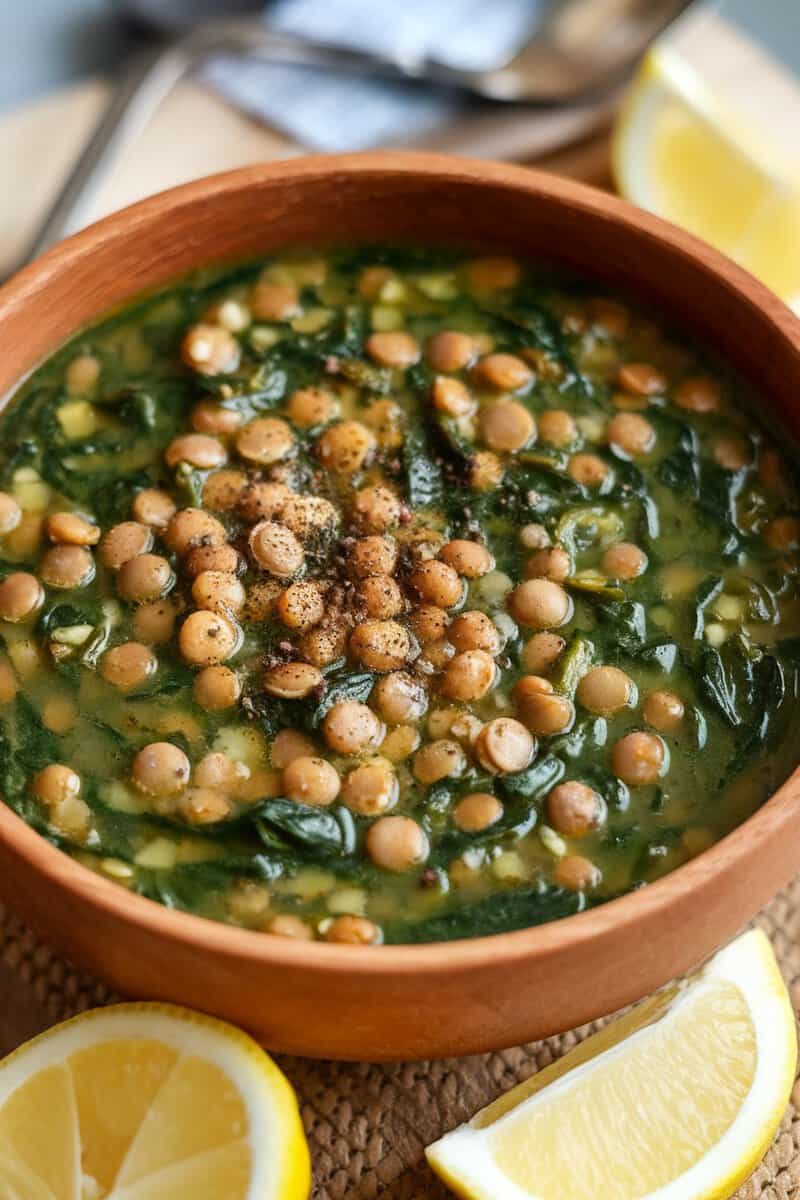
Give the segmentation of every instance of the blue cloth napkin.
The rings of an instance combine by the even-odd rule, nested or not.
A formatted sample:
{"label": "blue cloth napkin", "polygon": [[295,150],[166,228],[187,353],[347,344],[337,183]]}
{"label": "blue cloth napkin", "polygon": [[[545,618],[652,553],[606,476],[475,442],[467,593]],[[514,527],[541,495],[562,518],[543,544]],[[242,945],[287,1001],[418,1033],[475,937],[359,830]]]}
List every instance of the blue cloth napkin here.
{"label": "blue cloth napkin", "polygon": [[[456,91],[418,84],[350,76],[314,68],[265,63],[221,56],[205,68],[205,78],[236,104],[285,133],[305,147],[326,152],[353,150],[412,140],[451,121],[472,102]],[[264,18],[274,31],[417,64],[433,58],[455,68],[486,70],[505,64],[529,39],[545,0],[383,0],[276,0]]]}

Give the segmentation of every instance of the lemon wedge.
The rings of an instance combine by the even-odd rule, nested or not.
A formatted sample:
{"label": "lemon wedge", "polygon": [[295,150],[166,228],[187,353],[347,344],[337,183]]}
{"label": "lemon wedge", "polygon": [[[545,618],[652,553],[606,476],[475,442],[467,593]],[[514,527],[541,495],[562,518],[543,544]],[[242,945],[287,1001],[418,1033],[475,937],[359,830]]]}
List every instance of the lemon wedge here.
{"label": "lemon wedge", "polygon": [[[656,43],[644,59],[618,119],[612,143],[612,160],[617,189],[628,199],[702,237],[756,275],[794,307],[800,306],[800,165],[796,146],[777,134],[775,126],[795,130],[800,112],[800,91],[795,82],[782,77],[780,68],[717,19],[707,34],[710,18],[690,27],[692,38],[683,30]],[[729,77],[716,78],[715,58],[741,64],[738,82],[738,105]],[[754,91],[760,91],[759,102],[750,103]],[[773,112],[765,112],[767,95]],[[742,87],[743,78],[752,86]]]}
{"label": "lemon wedge", "polygon": [[310,1189],[309,1155],[294,1094],[286,1078],[262,1049],[245,1034],[222,1022],[172,1006],[142,1003],[90,1011],[47,1032],[21,1047],[0,1064],[0,1194],[4,1200],[221,1200],[306,1200]]}
{"label": "lemon wedge", "polygon": [[718,954],[700,974],[639,1006],[428,1148],[427,1157],[434,1170],[460,1195],[476,1200],[663,1200],[722,1200],[750,1175],[771,1142],[788,1101],[795,1074],[797,1054],[794,1015],[769,942],[761,932],[749,932]]}

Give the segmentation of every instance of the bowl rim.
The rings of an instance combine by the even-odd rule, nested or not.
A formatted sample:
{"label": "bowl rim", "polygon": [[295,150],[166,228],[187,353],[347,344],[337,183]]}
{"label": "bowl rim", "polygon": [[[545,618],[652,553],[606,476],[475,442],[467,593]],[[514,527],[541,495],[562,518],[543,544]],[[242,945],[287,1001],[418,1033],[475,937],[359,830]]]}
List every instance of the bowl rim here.
{"label": "bowl rim", "polygon": [[[445,967],[449,973],[466,972],[493,957],[507,964],[551,953],[572,951],[626,924],[631,928],[668,913],[675,900],[725,871],[746,869],[746,862],[785,825],[788,836],[800,778],[800,765],[758,810],[709,849],[647,886],[567,917],[517,930],[449,941],[358,947],[276,937],[169,908],[128,890],[90,870],[49,842],[0,801],[0,841],[45,881],[77,900],[158,938],[228,959],[337,975],[345,971],[371,976],[435,975]],[[91,257],[96,247],[108,238],[130,237],[134,230],[168,218],[170,210],[265,182],[341,175],[415,177],[498,186],[531,196],[542,196],[651,237],[721,281],[752,309],[764,312],[782,340],[800,357],[800,321],[776,295],[720,252],[680,228],[598,189],[527,167],[444,155],[401,151],[376,151],[344,155],[314,155],[241,167],[163,191],[115,212],[55,246],[0,287],[0,330],[5,315],[24,305],[49,277]],[[198,268],[213,260],[207,255],[197,262]]]}

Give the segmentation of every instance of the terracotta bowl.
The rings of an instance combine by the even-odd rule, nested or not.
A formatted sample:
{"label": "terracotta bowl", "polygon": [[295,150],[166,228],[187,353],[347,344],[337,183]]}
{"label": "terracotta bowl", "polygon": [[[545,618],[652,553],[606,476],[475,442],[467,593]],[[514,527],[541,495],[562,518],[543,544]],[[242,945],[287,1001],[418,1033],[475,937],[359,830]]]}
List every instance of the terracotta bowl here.
{"label": "terracotta bowl", "polygon": [[[635,1000],[704,959],[760,909],[800,866],[798,771],[757,813],[717,845],[655,884],[591,911],[540,927],[486,938],[412,947],[357,948],[297,942],[236,929],[169,910],[105,881],[53,848],[0,804],[0,889],[4,898],[53,944],[130,996],[153,997],[204,1008],[250,1029],[270,1048],[309,1056],[370,1060],[458,1055],[509,1046],[569,1028]],[[403,239],[432,244],[453,241],[554,259],[642,297],[735,363],[791,431],[800,434],[800,324],[773,295],[725,258],[684,233],[603,193],[525,169],[424,155],[385,154],[305,159],[239,170],[178,188],[127,209],[56,247],[0,290],[0,395],[72,334],[141,292],[163,286],[198,264],[244,258],[290,245]]]}

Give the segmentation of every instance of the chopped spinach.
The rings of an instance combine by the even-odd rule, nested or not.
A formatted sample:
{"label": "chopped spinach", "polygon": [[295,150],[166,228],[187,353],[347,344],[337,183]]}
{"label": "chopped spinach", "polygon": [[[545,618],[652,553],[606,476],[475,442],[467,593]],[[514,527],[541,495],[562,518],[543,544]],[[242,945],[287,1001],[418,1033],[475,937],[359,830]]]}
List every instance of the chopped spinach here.
{"label": "chopped spinach", "polygon": [[329,677],[324,695],[308,715],[308,726],[313,729],[319,728],[328,712],[335,704],[348,701],[366,702],[375,683],[375,673],[366,671],[344,671],[334,677]]}
{"label": "chopped spinach", "polygon": [[700,650],[696,664],[698,689],[703,699],[732,727],[737,727],[743,722],[737,707],[737,684],[734,675],[724,661],[720,651],[714,647],[707,645]]}
{"label": "chopped spinach", "polygon": [[263,844],[269,849],[285,847],[286,843],[301,851],[310,850],[326,856],[352,854],[355,848],[356,840],[355,824],[349,810],[341,806],[330,809],[319,808],[284,799],[268,799],[260,803],[252,813],[253,824]]}
{"label": "chopped spinach", "polygon": [[511,891],[503,891],[473,903],[469,909],[456,909],[442,915],[415,921],[389,921],[384,928],[384,938],[386,942],[422,943],[489,935],[494,933],[524,928],[559,919],[581,911],[588,905],[585,898],[581,893],[568,893],[556,888],[542,892],[535,888],[521,888]]}
{"label": "chopped spinach", "polygon": [[507,798],[515,800],[519,798],[532,801],[541,799],[562,777],[565,769],[562,761],[553,754],[538,759],[529,767],[518,773],[502,776],[498,781],[499,790]]}
{"label": "chopped spinach", "polygon": [[415,422],[406,434],[404,444],[404,454],[406,493],[409,504],[416,509],[434,508],[440,506],[444,499],[444,480],[441,464],[437,459],[426,426],[420,422]]}
{"label": "chopped spinach", "polygon": [[699,640],[703,635],[705,627],[705,611],[712,602],[722,593],[724,582],[721,575],[712,575],[704,579],[699,586],[695,598],[695,619],[693,637]]}
{"label": "chopped spinach", "polygon": [[[0,482],[26,514],[3,538],[0,583],[21,569],[43,580],[47,597],[38,614],[0,624],[0,793],[46,838],[104,875],[127,863],[130,889],[175,908],[266,930],[276,915],[299,918],[298,934],[334,938],[336,918],[365,916],[388,942],[471,936],[555,919],[653,880],[750,814],[798,760],[791,733],[800,705],[800,577],[795,550],[772,523],[800,514],[797,481],[786,468],[771,482],[769,457],[780,452],[738,409],[742,388],[723,366],[667,334],[632,302],[621,305],[587,285],[499,257],[476,263],[456,251],[370,246],[325,255],[287,254],[264,263],[201,271],[168,292],[145,298],[62,348],[28,380],[2,418]],[[273,411],[292,428],[285,458],[255,463],[237,453],[237,434],[219,433],[242,484],[269,482],[333,503],[338,520],[317,534],[296,526],[303,560],[292,581],[320,585],[324,612],[319,624],[293,627],[269,607],[290,581],[264,572],[248,551],[253,522],[232,493],[209,540],[233,545],[247,602],[236,615],[242,642],[224,665],[235,673],[236,703],[207,708],[196,665],[185,661],[183,614],[198,608],[188,561],[162,529],[153,529],[154,548],[175,570],[170,599],[141,607],[124,600],[102,549],[86,587],[54,587],[46,559],[56,525],[41,526],[40,516],[74,510],[102,527],[130,519],[138,490],[161,488],[178,508],[201,507],[211,471],[164,462],[169,442],[222,411],[239,427]],[[387,696],[372,699],[377,674],[351,633],[384,609],[353,569],[350,540],[374,534],[394,538],[398,559],[384,612],[414,633],[408,658],[397,664],[427,695],[427,711],[395,722]],[[483,576],[465,579],[463,601],[446,610],[446,636],[428,644],[412,615],[419,598],[409,579],[421,556],[458,537],[481,541],[494,562]],[[528,549],[561,546],[568,555],[568,617],[561,625],[526,625],[511,590],[540,571]],[[494,443],[484,411],[511,398],[475,360],[489,353],[518,355],[527,365],[513,399],[538,421],[540,437],[515,450]],[[651,362],[669,385],[635,404],[656,433],[651,453],[630,456],[608,439],[607,422],[627,406],[620,367]],[[512,761],[529,765],[504,775],[485,728],[499,718],[528,719],[516,685],[534,671],[567,727],[550,735],[511,730]],[[324,729],[326,714],[342,700],[372,705],[386,721],[385,741],[350,757],[333,752]],[[433,406],[435,337],[449,330],[466,336],[449,377],[464,384],[475,410],[455,420]],[[561,780],[581,782],[603,795],[602,825],[573,840],[548,797]],[[179,747],[192,766],[187,791],[152,796],[136,755],[154,741]],[[470,622],[453,623],[460,612],[488,615],[500,634],[492,686],[464,701],[457,672],[490,676],[489,663],[465,658]],[[650,782],[626,784],[615,746],[632,731],[660,737],[669,754]],[[588,711],[580,681],[591,667],[617,664],[632,680],[627,703],[601,714]],[[318,441],[334,421],[361,421],[367,456],[349,473],[332,469]],[[263,674],[273,663],[301,660],[318,665],[307,696],[293,700],[266,695]],[[216,373],[191,367],[187,328],[218,321],[219,342],[237,368]],[[562,890],[553,834],[600,869],[586,896]],[[399,817],[419,826],[387,825],[421,841],[406,870],[393,871],[370,829]],[[33,790],[33,777],[50,762],[76,772],[81,786],[68,805]],[[693,374],[709,374],[727,402],[700,414],[683,409],[679,387]],[[262,320],[250,287],[257,279],[287,288],[287,319]],[[320,424],[305,425],[290,397],[301,388],[321,388],[330,398]],[[606,552],[624,542],[640,548],[640,572],[612,579]],[[441,762],[457,768],[430,784],[421,749],[440,739],[459,742]],[[607,468],[593,484],[574,479],[576,454],[596,455]],[[724,439],[751,438],[749,464],[728,471]],[[120,677],[106,652],[132,642],[148,647],[131,650],[133,682]],[[368,490],[388,487],[400,502],[386,528]],[[313,768],[289,770],[296,755],[327,760],[326,785],[315,792]],[[569,439],[549,446],[544,414],[561,410]],[[393,366],[380,365],[374,333],[403,351]],[[476,468],[487,451],[496,456],[497,485]],[[654,691],[673,692],[662,729]],[[273,517],[294,531],[288,504]],[[243,319],[232,332],[222,302]]]}

